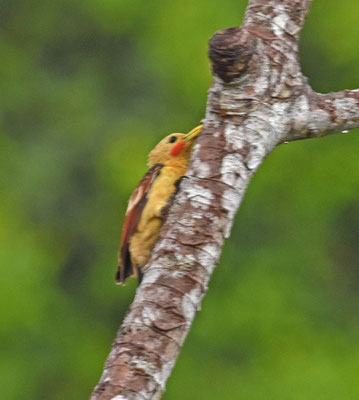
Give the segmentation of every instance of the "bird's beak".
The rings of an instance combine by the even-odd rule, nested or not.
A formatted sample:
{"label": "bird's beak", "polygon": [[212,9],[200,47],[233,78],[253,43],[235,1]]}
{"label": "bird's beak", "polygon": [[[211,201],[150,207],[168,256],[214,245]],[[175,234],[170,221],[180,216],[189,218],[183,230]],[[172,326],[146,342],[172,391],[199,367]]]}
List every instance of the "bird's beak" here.
{"label": "bird's beak", "polygon": [[187,142],[194,140],[200,133],[202,129],[203,126],[201,124],[193,129],[187,134],[185,135],[183,139]]}

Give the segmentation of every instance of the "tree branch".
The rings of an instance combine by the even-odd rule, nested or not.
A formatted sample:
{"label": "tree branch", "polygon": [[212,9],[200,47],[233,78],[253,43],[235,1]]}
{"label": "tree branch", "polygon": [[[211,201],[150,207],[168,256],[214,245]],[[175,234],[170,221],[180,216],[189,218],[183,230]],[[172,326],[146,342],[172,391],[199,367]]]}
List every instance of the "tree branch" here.
{"label": "tree branch", "polygon": [[311,0],[250,0],[245,16],[245,23],[249,26],[253,26],[257,32],[258,31],[264,30],[275,33],[272,39],[276,39],[277,34],[281,36],[285,35],[294,37],[293,39],[296,45],[298,41],[300,32],[305,20],[306,15],[310,6]]}
{"label": "tree branch", "polygon": [[141,285],[115,339],[102,376],[92,395],[91,400],[158,399],[165,390],[165,385],[196,313],[207,290],[210,277],[218,261],[224,240],[229,236],[233,220],[251,178],[264,159],[275,146],[285,141],[321,136],[331,132],[359,126],[358,91],[348,91],[324,95],[314,94],[301,71],[297,54],[299,34],[310,4],[310,0],[251,0],[241,28],[235,27],[217,32],[211,39],[209,48],[214,80],[209,92],[204,127],[195,147],[187,175],[182,182],[149,263]]}
{"label": "tree branch", "polygon": [[321,137],[335,132],[346,131],[359,127],[359,90],[346,90],[335,93],[321,94],[312,92],[310,96],[298,98],[296,105],[297,118],[295,118],[295,122],[296,130],[292,132],[289,138],[290,140],[301,139],[308,137]]}

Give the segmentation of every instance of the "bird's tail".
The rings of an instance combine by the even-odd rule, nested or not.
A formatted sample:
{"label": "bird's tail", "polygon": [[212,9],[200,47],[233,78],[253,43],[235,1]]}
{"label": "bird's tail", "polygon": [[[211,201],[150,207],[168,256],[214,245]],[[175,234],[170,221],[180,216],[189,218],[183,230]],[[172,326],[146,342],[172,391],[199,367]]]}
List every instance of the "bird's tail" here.
{"label": "bird's tail", "polygon": [[119,284],[124,285],[129,277],[132,276],[132,277],[136,277],[138,281],[138,286],[141,283],[143,276],[141,269],[134,265],[131,266],[133,270],[131,275],[126,275],[124,269],[119,265],[116,273],[115,280],[116,284]]}
{"label": "bird's tail", "polygon": [[125,283],[125,279],[123,279],[121,275],[122,275],[121,272],[121,268],[122,267],[118,266],[118,269],[115,276],[115,280],[116,284],[120,284],[124,285]]}

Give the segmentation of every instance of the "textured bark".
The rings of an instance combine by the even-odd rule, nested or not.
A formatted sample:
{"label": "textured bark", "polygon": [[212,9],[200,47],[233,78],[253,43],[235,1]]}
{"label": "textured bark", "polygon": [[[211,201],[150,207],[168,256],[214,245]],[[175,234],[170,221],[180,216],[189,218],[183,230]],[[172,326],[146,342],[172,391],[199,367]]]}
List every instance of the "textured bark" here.
{"label": "textured bark", "polygon": [[182,182],[149,263],[142,283],[115,339],[102,376],[92,395],[91,400],[158,399],[163,394],[167,380],[207,288],[211,274],[218,261],[224,240],[229,236],[232,223],[250,179],[263,160],[275,146],[283,142],[321,136],[334,132],[359,127],[359,91],[346,91],[328,94],[317,94],[311,89],[301,71],[298,59],[298,43],[300,31],[310,4],[310,0],[251,0],[242,25],[217,32],[210,41],[209,51],[214,78],[209,94],[203,131],[196,144],[187,175]]}

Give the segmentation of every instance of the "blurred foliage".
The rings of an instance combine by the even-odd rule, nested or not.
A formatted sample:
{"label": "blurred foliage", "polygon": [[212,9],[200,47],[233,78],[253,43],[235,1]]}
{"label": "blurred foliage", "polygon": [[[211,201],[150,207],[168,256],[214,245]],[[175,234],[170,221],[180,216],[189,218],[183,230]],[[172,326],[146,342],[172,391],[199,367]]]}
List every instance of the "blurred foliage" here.
{"label": "blurred foliage", "polygon": [[[99,377],[113,338],[134,293],[137,282],[132,281],[124,288],[113,285],[118,241],[127,199],[145,170],[146,154],[160,138],[172,131],[187,131],[202,118],[211,77],[206,53],[208,39],[216,30],[240,24],[247,1],[222,0],[190,1],[89,0],[83,3],[66,0],[2,0],[0,18],[0,183],[0,225],[2,278],[0,282],[1,399],[14,400],[18,398],[56,400],[87,399]],[[165,399],[319,400],[359,399],[359,388],[355,371],[359,371],[359,279],[358,258],[359,202],[358,131],[326,138],[280,146],[265,162],[250,186],[203,305],[169,382]],[[303,69],[315,89],[322,92],[358,87],[358,0],[315,0],[302,36],[301,51]]]}

